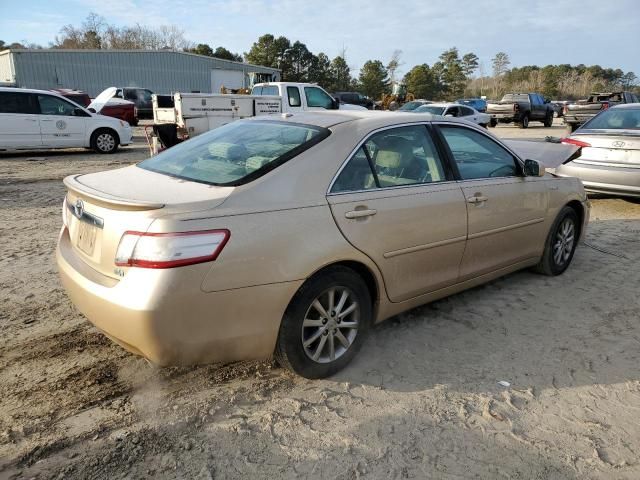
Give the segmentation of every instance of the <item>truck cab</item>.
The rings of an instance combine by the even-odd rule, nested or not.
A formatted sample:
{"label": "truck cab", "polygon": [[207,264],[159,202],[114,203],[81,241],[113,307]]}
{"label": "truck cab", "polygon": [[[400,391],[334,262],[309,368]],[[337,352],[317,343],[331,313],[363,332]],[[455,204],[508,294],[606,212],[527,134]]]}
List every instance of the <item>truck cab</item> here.
{"label": "truck cab", "polygon": [[253,96],[277,96],[282,98],[282,113],[320,110],[333,110],[341,108],[339,101],[334,98],[318,85],[309,83],[279,82],[274,82],[270,83],[259,83],[253,86],[252,93]]}

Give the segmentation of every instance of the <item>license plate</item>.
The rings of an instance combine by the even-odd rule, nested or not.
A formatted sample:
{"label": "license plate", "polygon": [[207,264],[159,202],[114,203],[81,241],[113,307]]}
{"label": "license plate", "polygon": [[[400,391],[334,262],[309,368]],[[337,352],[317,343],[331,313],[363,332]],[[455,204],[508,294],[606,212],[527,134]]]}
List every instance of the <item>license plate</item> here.
{"label": "license plate", "polygon": [[79,249],[83,251],[86,254],[91,256],[94,252],[97,232],[97,227],[88,223],[84,222],[79,222],[78,239],[77,245]]}

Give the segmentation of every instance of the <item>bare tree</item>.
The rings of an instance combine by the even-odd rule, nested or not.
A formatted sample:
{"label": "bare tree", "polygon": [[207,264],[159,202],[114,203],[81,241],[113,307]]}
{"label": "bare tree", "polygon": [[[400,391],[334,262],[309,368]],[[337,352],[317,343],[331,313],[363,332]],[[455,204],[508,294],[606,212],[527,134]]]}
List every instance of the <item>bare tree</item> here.
{"label": "bare tree", "polygon": [[391,58],[389,62],[386,67],[390,81],[392,84],[395,80],[395,72],[402,64],[400,60],[402,54],[402,50],[396,49],[392,54]]}

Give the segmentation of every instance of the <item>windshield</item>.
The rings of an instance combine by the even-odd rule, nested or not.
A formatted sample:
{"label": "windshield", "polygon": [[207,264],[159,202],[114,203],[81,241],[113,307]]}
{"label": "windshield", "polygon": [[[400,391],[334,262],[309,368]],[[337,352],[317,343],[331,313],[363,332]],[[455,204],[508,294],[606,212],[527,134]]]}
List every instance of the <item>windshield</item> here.
{"label": "windshield", "polygon": [[610,109],[604,111],[584,124],[581,130],[590,129],[640,130],[640,108],[634,108],[632,109]]}
{"label": "windshield", "polygon": [[423,105],[413,111],[416,113],[428,113],[436,115],[442,115],[445,109],[445,107],[440,107],[428,105]]}
{"label": "windshield", "polygon": [[173,147],[158,155],[138,164],[140,168],[184,179],[213,185],[228,186],[241,185],[261,176],[321,141],[329,135],[329,130],[314,126],[274,121],[236,121],[213,130]]}
{"label": "windshield", "polygon": [[424,105],[424,102],[415,101],[411,101],[406,103],[397,110],[401,111],[412,111],[421,106]]}

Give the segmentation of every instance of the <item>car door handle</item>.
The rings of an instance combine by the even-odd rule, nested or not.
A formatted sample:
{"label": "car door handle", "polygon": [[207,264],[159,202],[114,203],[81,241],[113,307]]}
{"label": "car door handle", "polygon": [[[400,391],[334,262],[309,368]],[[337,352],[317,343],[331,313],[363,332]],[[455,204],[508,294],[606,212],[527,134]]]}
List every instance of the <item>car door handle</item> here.
{"label": "car door handle", "polygon": [[372,209],[365,209],[361,210],[357,210],[351,211],[345,213],[345,217],[349,219],[361,218],[363,217],[372,216],[376,214],[378,210]]}
{"label": "car door handle", "polygon": [[37,122],[38,120],[39,119],[34,119],[28,118],[24,120],[32,122]]}
{"label": "car door handle", "polygon": [[466,198],[468,203],[476,204],[485,202],[489,199],[488,198],[479,194]]}

